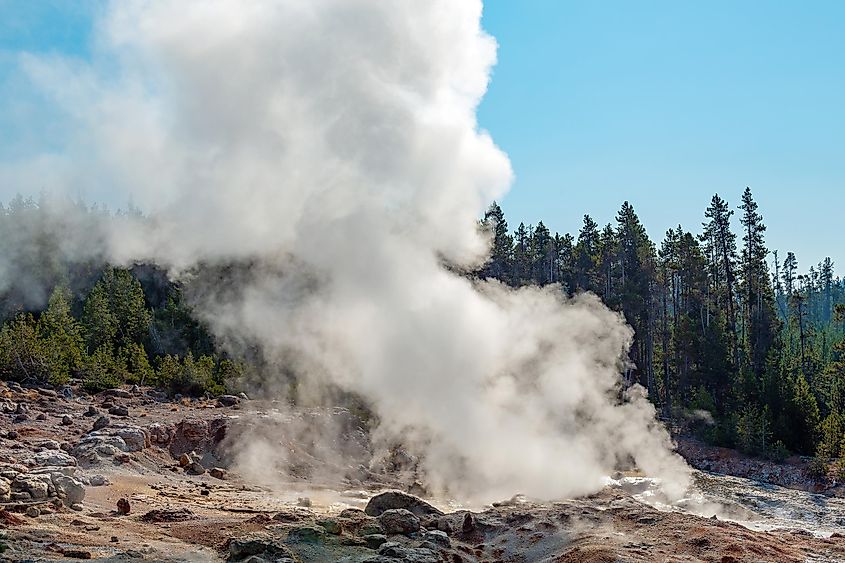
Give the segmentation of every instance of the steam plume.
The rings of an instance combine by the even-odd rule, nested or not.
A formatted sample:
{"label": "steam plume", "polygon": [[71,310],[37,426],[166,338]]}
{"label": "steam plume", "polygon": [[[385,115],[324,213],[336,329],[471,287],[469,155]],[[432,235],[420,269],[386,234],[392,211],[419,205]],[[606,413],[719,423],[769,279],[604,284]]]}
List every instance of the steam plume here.
{"label": "steam plume", "polygon": [[151,221],[108,226],[108,254],[116,261],[150,260],[179,272],[201,261],[251,260],[259,265],[236,293],[207,291],[200,300],[200,311],[223,341],[258,341],[268,355],[285,355],[298,375],[316,384],[326,381],[366,396],[379,416],[382,432],[421,454],[431,486],[485,498],[520,493],[551,498],[595,491],[618,462],[631,458],[648,473],[664,479],[671,494],[686,488],[686,466],[670,451],[668,435],[655,423],[653,407],[638,392],[618,401],[618,374],[632,333],[621,318],[588,294],[568,301],[557,288],[512,290],[494,282],[476,282],[453,272],[482,264],[490,244],[475,222],[489,202],[507,191],[512,175],[508,159],[477,125],[475,114],[495,61],[496,42],[480,28],[480,0],[318,0],[254,1],[122,0],[107,4],[96,25],[96,55],[88,62],[30,56],[20,59],[29,76],[65,110],[72,124],[61,153],[36,157],[44,175],[69,192],[109,190],[116,201],[131,197]]}

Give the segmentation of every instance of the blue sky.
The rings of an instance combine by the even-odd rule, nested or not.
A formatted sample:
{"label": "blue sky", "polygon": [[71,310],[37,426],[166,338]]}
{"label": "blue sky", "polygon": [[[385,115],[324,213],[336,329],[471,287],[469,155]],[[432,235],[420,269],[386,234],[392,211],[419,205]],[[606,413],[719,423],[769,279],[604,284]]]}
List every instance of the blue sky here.
{"label": "blue sky", "polygon": [[518,180],[502,204],[511,223],[544,221],[551,229],[575,232],[583,212],[590,212],[601,224],[611,220],[624,199],[632,202],[652,237],[658,240],[673,223],[698,231],[708,199],[717,192],[736,206],[746,185],[751,187],[765,217],[770,247],[796,251],[803,270],[829,254],[845,270],[841,233],[845,210],[845,22],[845,3],[833,1],[623,1],[487,0],[483,25],[500,42],[499,59],[489,91],[480,109],[479,121],[510,156]]}
{"label": "blue sky", "polygon": [[[487,0],[483,25],[499,42],[499,60],[489,92],[479,110],[479,122],[510,156],[518,180],[502,203],[511,225],[544,221],[552,230],[576,232],[586,211],[602,224],[611,220],[624,199],[632,202],[654,240],[676,223],[698,232],[708,200],[716,191],[736,206],[746,184],[752,188],[769,227],[768,238],[771,248],[796,251],[803,270],[828,254],[845,270],[840,233],[845,204],[845,2],[724,1],[692,2],[664,0],[625,1]],[[92,17],[99,0],[0,0],[0,100],[0,160],[13,158],[32,144],[49,143],[53,117],[15,71],[17,52],[55,52],[86,58]],[[0,185],[0,194],[5,200],[14,187]]]}

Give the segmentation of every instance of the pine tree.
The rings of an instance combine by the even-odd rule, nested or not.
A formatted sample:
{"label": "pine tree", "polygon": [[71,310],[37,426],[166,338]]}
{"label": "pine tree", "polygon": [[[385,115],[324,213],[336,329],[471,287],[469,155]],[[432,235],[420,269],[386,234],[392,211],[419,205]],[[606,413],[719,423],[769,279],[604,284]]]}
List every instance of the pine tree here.
{"label": "pine tree", "polygon": [[599,243],[599,237],[598,224],[588,215],[584,215],[582,228],[579,233],[575,250],[575,289],[589,291],[596,291],[598,287],[596,283]]}
{"label": "pine tree", "polygon": [[510,282],[509,275],[511,267],[513,240],[508,231],[508,225],[503,210],[494,200],[485,214],[482,223],[492,234],[492,246],[490,259],[483,272],[484,277],[491,277],[506,282]]}
{"label": "pine tree", "polygon": [[53,292],[49,300],[47,309],[41,314],[37,324],[38,337],[43,341],[51,374],[50,379],[53,384],[66,383],[71,375],[79,371],[83,365],[84,346],[83,331],[81,326],[71,314],[69,299],[69,291],[63,287],[58,287]]}
{"label": "pine tree", "polygon": [[738,347],[737,339],[736,316],[735,272],[736,266],[736,235],[731,231],[730,220],[733,213],[726,201],[722,199],[717,194],[712,197],[711,203],[705,213],[705,218],[710,220],[704,224],[704,231],[702,238],[705,244],[705,251],[709,261],[709,271],[712,290],[715,297],[717,308],[725,307],[731,355],[731,360],[736,366]]}

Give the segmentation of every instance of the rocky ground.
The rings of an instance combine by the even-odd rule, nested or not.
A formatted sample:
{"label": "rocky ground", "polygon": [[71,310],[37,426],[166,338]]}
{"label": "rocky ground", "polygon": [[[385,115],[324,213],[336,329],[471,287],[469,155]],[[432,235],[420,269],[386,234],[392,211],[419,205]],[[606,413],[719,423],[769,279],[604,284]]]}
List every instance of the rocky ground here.
{"label": "rocky ground", "polygon": [[[754,532],[737,524],[675,512],[661,512],[634,499],[628,492],[610,487],[592,497],[553,503],[534,503],[518,498],[474,512],[437,507],[404,492],[384,490],[409,482],[400,455],[374,462],[365,432],[356,418],[343,409],[305,410],[292,414],[272,403],[231,396],[208,400],[170,399],[150,388],[121,389],[90,396],[75,387],[50,389],[1,384],[0,391],[0,517],[6,561],[98,560],[103,561],[287,561],[408,562],[733,561],[845,561],[845,538],[838,535],[822,540],[802,531]],[[289,483],[257,486],[262,480],[243,474],[233,462],[232,445],[246,436],[270,435],[289,476]],[[315,442],[309,438],[316,429],[333,440]]]}
{"label": "rocky ground", "polygon": [[809,476],[810,458],[794,456],[780,462],[746,456],[733,449],[710,446],[688,435],[676,436],[677,449],[690,465],[700,470],[758,480],[788,488],[839,497],[845,497],[845,484],[836,480],[833,474],[822,481]]}

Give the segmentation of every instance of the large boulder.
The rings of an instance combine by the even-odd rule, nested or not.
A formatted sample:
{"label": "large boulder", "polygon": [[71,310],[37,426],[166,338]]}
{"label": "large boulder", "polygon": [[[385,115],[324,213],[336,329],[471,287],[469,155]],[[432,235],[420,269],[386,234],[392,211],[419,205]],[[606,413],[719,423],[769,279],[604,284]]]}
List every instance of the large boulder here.
{"label": "large boulder", "polygon": [[404,509],[409,511],[418,517],[435,516],[442,516],[443,512],[419,498],[409,494],[396,490],[391,490],[379,494],[371,498],[365,509],[366,514],[372,516],[378,516],[387,510],[396,509]]}

